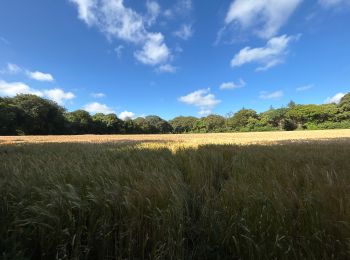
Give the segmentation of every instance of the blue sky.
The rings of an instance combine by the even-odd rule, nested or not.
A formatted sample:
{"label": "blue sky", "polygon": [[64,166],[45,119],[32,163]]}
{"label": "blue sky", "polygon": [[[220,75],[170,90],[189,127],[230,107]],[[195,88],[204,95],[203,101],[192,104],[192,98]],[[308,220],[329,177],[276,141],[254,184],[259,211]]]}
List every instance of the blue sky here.
{"label": "blue sky", "polygon": [[350,0],[225,0],[220,1],[186,0],[63,0],[57,1],[37,0],[33,1],[13,0],[1,0],[0,5],[0,96],[12,96],[19,93],[32,93],[54,100],[71,111],[82,108],[92,112],[114,112],[123,118],[156,114],[166,119],[181,115],[203,116],[212,113],[224,115],[244,107],[264,111],[271,106],[278,107],[285,105],[291,100],[301,104],[312,103],[338,102],[341,97],[350,90]]}

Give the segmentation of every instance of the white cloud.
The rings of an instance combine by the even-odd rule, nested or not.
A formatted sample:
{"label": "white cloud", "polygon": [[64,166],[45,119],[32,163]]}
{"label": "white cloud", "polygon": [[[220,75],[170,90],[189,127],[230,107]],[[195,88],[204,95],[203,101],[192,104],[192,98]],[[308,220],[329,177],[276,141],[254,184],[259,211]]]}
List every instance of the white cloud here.
{"label": "white cloud", "polygon": [[192,1],[193,0],[177,0],[171,9],[166,10],[164,13],[165,16],[171,18],[181,16],[188,16],[191,11],[193,6]]}
{"label": "white cloud", "polygon": [[164,64],[165,63],[169,60],[170,56],[170,51],[164,42],[164,36],[160,33],[153,33],[148,35],[149,38],[147,40],[142,49],[142,50],[135,52],[134,56],[135,54],[136,59],[145,64],[150,65]]}
{"label": "white cloud", "polygon": [[8,82],[1,80],[0,81],[0,96],[5,96],[12,97],[17,95],[18,94],[32,94],[40,96],[43,96],[43,93],[41,91],[33,89],[24,83],[20,82]]}
{"label": "white cloud", "polygon": [[171,57],[171,52],[165,43],[163,34],[159,32],[150,32],[147,27],[150,25],[150,14],[153,20],[158,15],[160,8],[158,4],[154,1],[148,1],[147,4],[148,13],[145,17],[132,9],[124,6],[124,0],[115,0],[111,1],[103,0],[69,0],[78,7],[79,18],[90,26],[95,26],[110,39],[117,39],[143,46],[141,50],[135,52],[135,57],[141,62],[148,65],[157,65],[165,63],[169,61]]}
{"label": "white cloud", "polygon": [[264,91],[260,92],[260,96],[258,96],[262,99],[278,99],[282,97],[284,93],[282,93],[284,92],[280,90],[278,91],[272,92],[268,92]]}
{"label": "white cloud", "polygon": [[310,85],[307,85],[296,88],[296,91],[299,92],[305,91],[309,90],[315,86],[312,84],[308,84]]}
{"label": "white cloud", "polygon": [[256,69],[259,71],[262,70],[266,70],[283,62],[285,57],[288,52],[288,47],[289,43],[293,40],[297,40],[300,36],[292,36],[282,35],[282,36],[271,38],[264,47],[256,48],[246,47],[239,51],[239,53],[235,55],[231,61],[231,66],[236,67],[241,66],[248,63],[257,63],[262,65]]}
{"label": "white cloud", "polygon": [[245,30],[254,28],[254,32],[260,37],[265,38],[269,38],[277,34],[279,30],[288,20],[298,6],[303,0],[233,0],[230,6],[225,19],[225,23],[227,24],[237,23]]}
{"label": "white cloud", "polygon": [[3,74],[17,74],[21,72],[22,70],[18,65],[11,63],[7,63],[6,67],[4,69],[0,70],[0,73]]}
{"label": "white cloud", "polygon": [[232,82],[225,82],[220,85],[220,89],[222,90],[227,89],[235,89],[244,87],[246,84],[246,82],[242,79],[240,79],[238,83]]}
{"label": "white cloud", "polygon": [[181,102],[186,104],[195,106],[199,108],[199,114],[201,115],[205,115],[210,114],[212,109],[221,102],[220,100],[216,99],[215,95],[214,95],[210,93],[210,89],[206,89],[201,89],[193,92],[185,96],[180,97],[178,100]]}
{"label": "white cloud", "polygon": [[95,98],[102,98],[106,96],[104,93],[91,93],[91,96]]}
{"label": "white cloud", "polygon": [[157,72],[162,73],[175,73],[177,70],[177,68],[172,65],[168,64],[166,64],[159,66],[156,70]]}
{"label": "white cloud", "polygon": [[0,96],[4,96],[13,97],[17,95],[18,94],[31,94],[36,95],[40,97],[44,97],[54,101],[61,105],[63,105],[66,100],[70,100],[76,97],[75,96],[72,92],[66,92],[63,90],[58,88],[45,90],[39,90],[32,88],[26,84],[21,82],[8,82],[1,80],[0,81]]}
{"label": "white cloud", "polygon": [[101,113],[106,114],[115,113],[113,109],[104,104],[103,104],[96,102],[92,102],[94,103],[90,103],[84,106],[83,109],[87,111],[92,114]]}
{"label": "white cloud", "polygon": [[346,6],[346,5],[350,6],[350,1],[348,0],[319,0],[319,5],[320,3],[323,7],[327,8],[336,7]]}
{"label": "white cloud", "polygon": [[345,93],[341,93],[341,92],[336,94],[332,97],[329,97],[323,102],[327,104],[331,103],[335,103],[338,104],[340,101],[345,95]]}
{"label": "white cloud", "polygon": [[193,34],[193,32],[192,25],[188,24],[183,24],[180,28],[179,30],[174,32],[174,35],[184,40],[188,40]]}
{"label": "white cloud", "polygon": [[124,51],[124,46],[122,45],[118,45],[114,50],[116,53],[118,58],[120,59],[122,55],[123,49]]}
{"label": "white cloud", "polygon": [[37,71],[33,72],[29,71],[27,71],[27,76],[32,79],[39,81],[46,81],[50,82],[54,81],[54,79],[52,75],[48,73],[45,73]]}
{"label": "white cloud", "polygon": [[46,97],[54,101],[60,105],[62,105],[66,102],[65,101],[75,98],[75,95],[71,92],[65,92],[61,89],[57,88],[53,89],[45,90],[43,92],[45,96]]}
{"label": "white cloud", "polygon": [[147,12],[147,23],[148,25],[152,25],[156,20],[160,13],[161,9],[158,3],[155,1],[148,0],[146,3]]}
{"label": "white cloud", "polygon": [[123,120],[130,119],[131,119],[135,118],[135,114],[132,112],[126,111],[124,111],[119,114],[119,118]]}

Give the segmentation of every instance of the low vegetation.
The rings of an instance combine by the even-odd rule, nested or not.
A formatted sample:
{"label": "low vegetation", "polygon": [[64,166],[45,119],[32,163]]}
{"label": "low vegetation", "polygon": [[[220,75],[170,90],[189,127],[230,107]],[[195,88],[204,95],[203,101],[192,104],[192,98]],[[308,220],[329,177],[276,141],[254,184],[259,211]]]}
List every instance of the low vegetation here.
{"label": "low vegetation", "polygon": [[13,144],[0,146],[0,258],[5,259],[350,259],[350,143],[349,139],[287,143],[242,146],[231,144],[199,144],[163,141],[154,142],[96,143]]}
{"label": "low vegetation", "polygon": [[290,131],[294,130],[336,129],[350,129],[350,92],[341,99],[340,104],[306,105],[300,105],[290,102],[287,107],[275,109],[271,107],[267,112],[259,113],[251,109],[242,109],[225,117],[218,115],[211,115],[201,118],[180,116],[168,121],[156,116],[139,117],[135,119],[127,118],[123,121],[114,114],[107,115],[99,113],[92,116],[87,112],[83,110],[68,112],[62,107],[51,101],[32,95],[21,95],[11,98],[0,98],[0,135],[49,135],[68,134],[72,135],[85,134],[148,134],[171,133],[206,133],[229,132],[269,131],[284,130]]}

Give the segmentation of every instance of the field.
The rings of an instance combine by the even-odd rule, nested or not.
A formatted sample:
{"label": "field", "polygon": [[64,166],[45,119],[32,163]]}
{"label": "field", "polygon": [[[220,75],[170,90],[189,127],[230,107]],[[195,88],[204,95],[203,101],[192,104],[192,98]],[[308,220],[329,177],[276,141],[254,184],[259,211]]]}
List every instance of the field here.
{"label": "field", "polygon": [[350,130],[323,131],[216,134],[109,136],[32,136],[0,137],[0,259],[350,259]]}

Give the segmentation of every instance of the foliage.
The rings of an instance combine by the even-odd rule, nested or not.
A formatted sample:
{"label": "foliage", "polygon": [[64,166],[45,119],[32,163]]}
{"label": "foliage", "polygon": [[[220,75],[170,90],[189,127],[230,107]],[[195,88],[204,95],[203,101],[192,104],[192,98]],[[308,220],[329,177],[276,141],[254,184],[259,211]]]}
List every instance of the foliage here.
{"label": "foliage", "polygon": [[248,127],[248,124],[253,122],[255,121],[253,120],[258,118],[257,112],[251,109],[245,109],[243,108],[236,113],[230,118],[227,120],[227,124],[229,128],[233,130],[238,131],[242,128]]}
{"label": "foliage", "polygon": [[65,109],[54,102],[34,95],[21,95],[11,98],[0,98],[0,135],[32,135],[67,134],[133,134],[202,133],[238,131],[242,132],[255,131],[268,131],[304,129],[317,129],[346,128],[350,119],[350,92],[341,99],[340,104],[304,105],[299,105],[292,101],[286,107],[276,109],[272,108],[259,114],[253,109],[242,109],[226,118],[219,115],[210,115],[200,118],[189,116],[180,116],[168,121],[154,115],[132,119],[128,118],[124,121],[118,118],[116,114],[106,114],[98,113],[91,116],[88,112],[81,110],[65,113]]}
{"label": "foliage", "polygon": [[169,122],[173,128],[175,134],[176,133],[186,133],[191,132],[193,131],[198,120],[198,118],[189,116],[188,117],[182,116],[178,116],[180,117],[175,117],[175,118],[169,121]]}

